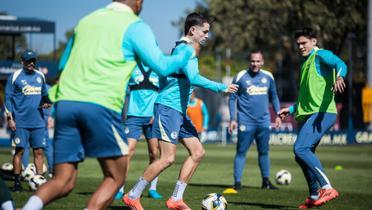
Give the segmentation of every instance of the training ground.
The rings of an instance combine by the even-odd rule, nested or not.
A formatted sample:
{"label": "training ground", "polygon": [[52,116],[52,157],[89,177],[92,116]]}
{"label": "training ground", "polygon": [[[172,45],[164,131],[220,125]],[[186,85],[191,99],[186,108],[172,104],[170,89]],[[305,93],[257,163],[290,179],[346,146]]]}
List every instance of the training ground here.
{"label": "training ground", "polygon": [[[318,147],[317,153],[333,186],[340,192],[340,197],[324,205],[321,209],[367,210],[372,209],[372,145],[340,146],[326,146],[322,145]],[[237,195],[225,195],[229,204],[228,209],[232,210],[255,209],[297,209],[298,204],[304,200],[308,194],[307,185],[300,169],[294,160],[291,146],[272,146],[270,154],[271,160],[271,180],[274,181],[275,173],[281,169],[287,169],[292,173],[293,179],[291,184],[287,186],[279,186],[280,190],[273,191],[260,189],[261,179],[257,161],[257,152],[253,144],[248,154],[248,158],[242,181],[244,188]],[[235,145],[222,146],[215,144],[207,144],[205,157],[189,184],[184,195],[184,200],[195,210],[201,209],[200,203],[204,195],[214,192],[219,194],[233,183],[232,169],[235,150]],[[93,159],[88,159],[83,163],[79,165],[79,174],[75,189],[69,196],[52,203],[45,208],[59,210],[65,209],[74,210],[81,210],[100,182],[102,176],[98,163]],[[187,153],[183,146],[178,146],[176,163],[160,175],[158,185],[158,191],[166,197],[160,201],[147,198],[147,189],[144,193],[142,203],[145,209],[161,210],[165,209],[165,201],[171,195],[178,175],[178,171]],[[128,177],[126,190],[132,187],[148,163],[146,144],[142,140],[138,145],[136,153],[132,162]],[[21,207],[33,192],[12,193],[17,207]],[[0,163],[11,162],[10,148],[0,148]],[[121,201],[114,201],[109,209],[129,209],[124,207]],[[343,170],[334,170],[337,165],[342,166]],[[13,182],[7,182],[8,186],[12,186]],[[22,183],[25,188],[28,184]]]}

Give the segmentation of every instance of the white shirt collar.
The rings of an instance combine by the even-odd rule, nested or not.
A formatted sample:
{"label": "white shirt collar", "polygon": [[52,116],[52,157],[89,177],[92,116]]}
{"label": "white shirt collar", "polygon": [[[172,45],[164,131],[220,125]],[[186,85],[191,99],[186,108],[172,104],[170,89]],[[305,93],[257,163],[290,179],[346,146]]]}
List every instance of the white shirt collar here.
{"label": "white shirt collar", "polygon": [[109,4],[106,7],[106,8],[115,10],[124,11],[135,13],[134,12],[130,7],[123,3],[117,2],[113,2]]}
{"label": "white shirt collar", "polygon": [[189,38],[185,36],[182,36],[180,39],[180,41],[185,41],[189,44],[192,43],[192,40]]}

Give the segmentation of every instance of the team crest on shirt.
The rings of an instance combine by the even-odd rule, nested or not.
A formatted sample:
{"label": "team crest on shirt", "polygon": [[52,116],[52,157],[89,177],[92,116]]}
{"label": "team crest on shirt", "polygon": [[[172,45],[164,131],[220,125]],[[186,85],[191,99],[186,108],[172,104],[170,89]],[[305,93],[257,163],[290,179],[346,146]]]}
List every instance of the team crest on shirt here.
{"label": "team crest on shirt", "polygon": [[38,79],[36,79],[38,83],[41,83],[42,81],[43,80],[39,77],[36,78]]}
{"label": "team crest on shirt", "polygon": [[16,145],[20,144],[20,138],[16,137],[15,139],[14,137],[14,142]]}
{"label": "team crest on shirt", "polygon": [[249,84],[249,87],[252,83],[251,80],[247,80],[246,82],[248,86]]}
{"label": "team crest on shirt", "polygon": [[28,84],[27,83],[27,81],[25,80],[21,80],[21,83],[24,85]]}
{"label": "team crest on shirt", "polygon": [[173,139],[177,139],[178,135],[178,133],[179,132],[175,131],[171,133],[171,138]]}
{"label": "team crest on shirt", "polygon": [[246,126],[244,125],[240,125],[239,128],[240,131],[245,131],[246,130]]}
{"label": "team crest on shirt", "polygon": [[129,129],[127,126],[124,130],[125,134],[128,134],[130,130]]}
{"label": "team crest on shirt", "polygon": [[261,81],[263,84],[267,83],[267,79],[266,78],[262,78]]}

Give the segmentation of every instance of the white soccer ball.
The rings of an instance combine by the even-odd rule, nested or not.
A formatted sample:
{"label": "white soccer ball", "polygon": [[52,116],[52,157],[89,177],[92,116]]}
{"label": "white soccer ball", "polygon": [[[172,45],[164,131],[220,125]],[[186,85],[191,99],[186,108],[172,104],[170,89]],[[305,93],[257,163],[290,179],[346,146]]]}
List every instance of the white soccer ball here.
{"label": "white soccer ball", "polygon": [[202,210],[226,210],[227,208],[227,202],[224,196],[221,195],[216,193],[211,193],[209,194],[203,198],[202,203]]}
{"label": "white soccer ball", "polygon": [[42,185],[48,181],[41,175],[36,175],[34,176],[30,179],[28,183],[29,183],[29,186],[31,190],[36,190]]}
{"label": "white soccer ball", "polygon": [[5,171],[12,171],[13,169],[13,164],[11,163],[4,163],[3,165],[2,163],[1,169]]}
{"label": "white soccer ball", "polygon": [[30,181],[30,180],[34,175],[35,177],[36,171],[36,169],[33,163],[30,163],[22,172],[22,176],[26,181]]}
{"label": "white soccer ball", "polygon": [[276,183],[280,185],[286,185],[290,184],[292,177],[290,172],[286,170],[283,169],[276,173]]}

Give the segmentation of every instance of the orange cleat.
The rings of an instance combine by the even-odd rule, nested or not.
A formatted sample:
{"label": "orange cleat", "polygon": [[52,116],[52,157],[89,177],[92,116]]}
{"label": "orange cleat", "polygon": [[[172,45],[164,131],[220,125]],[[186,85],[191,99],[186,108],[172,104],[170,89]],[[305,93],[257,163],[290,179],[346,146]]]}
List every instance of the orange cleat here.
{"label": "orange cleat", "polygon": [[321,189],[319,192],[319,199],[314,201],[314,205],[316,206],[320,206],[333,199],[334,199],[339,196],[339,193],[334,189]]}
{"label": "orange cleat", "polygon": [[171,210],[191,210],[191,208],[187,206],[185,202],[182,200],[175,201],[170,198],[171,199],[168,199],[166,203],[166,207]]}
{"label": "orange cleat", "polygon": [[131,210],[144,210],[144,209],[141,204],[140,202],[140,198],[133,200],[129,198],[128,194],[129,193],[125,194],[123,198],[122,198],[124,203],[129,207],[130,207]]}
{"label": "orange cleat", "polygon": [[306,209],[314,207],[314,202],[316,201],[312,199],[308,197],[308,199],[307,197],[304,203],[303,203],[299,206],[297,207],[300,209]]}

